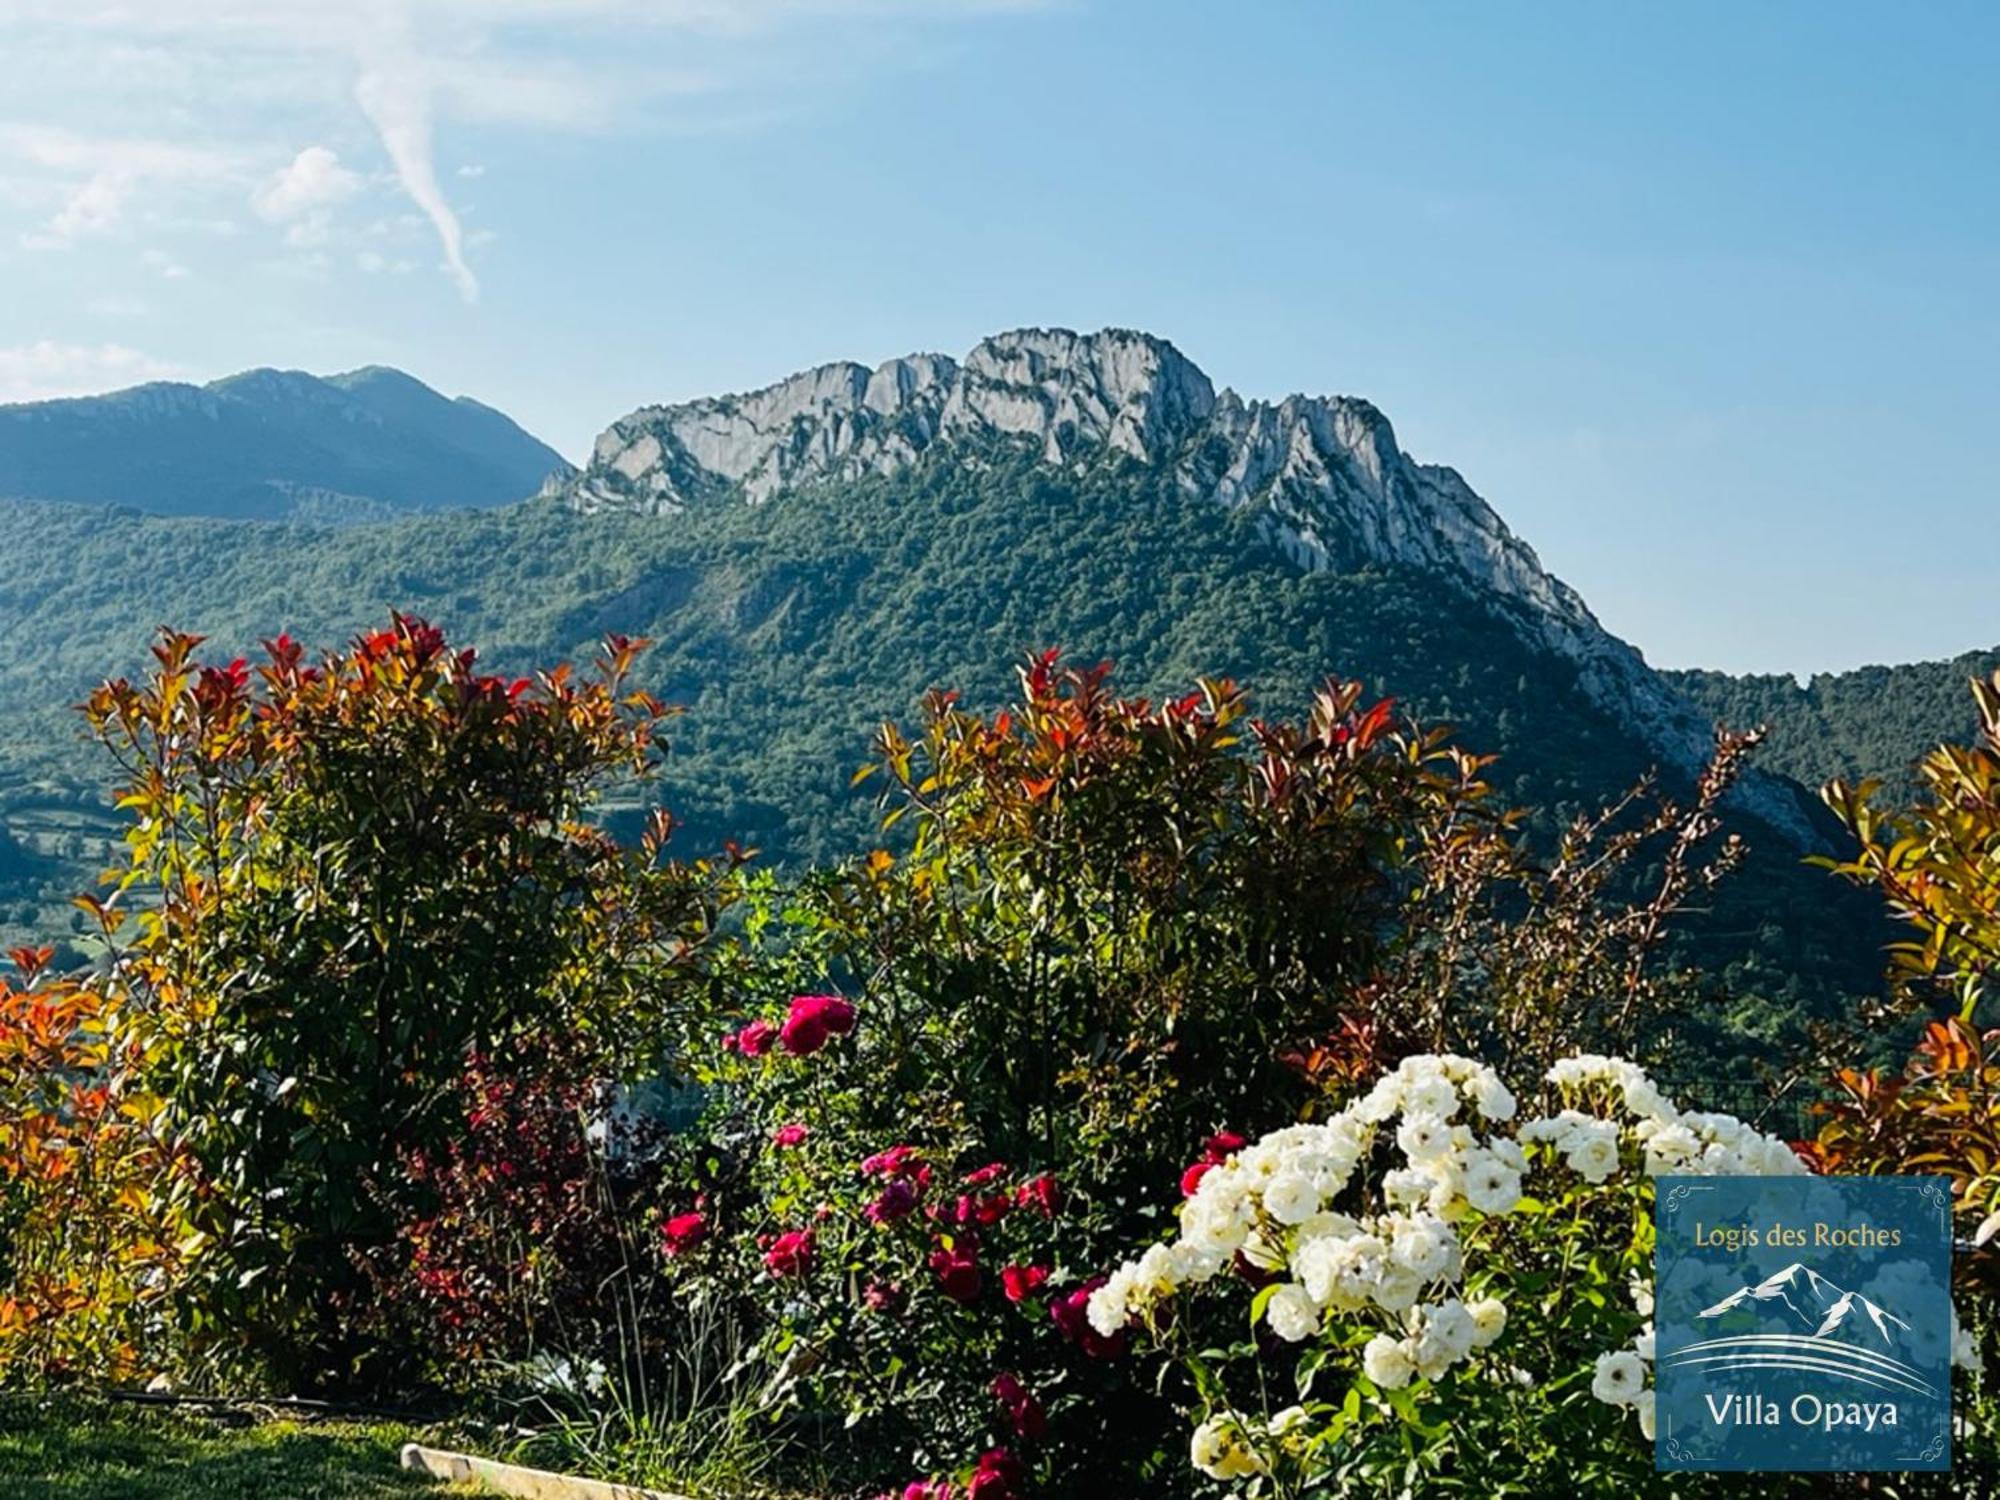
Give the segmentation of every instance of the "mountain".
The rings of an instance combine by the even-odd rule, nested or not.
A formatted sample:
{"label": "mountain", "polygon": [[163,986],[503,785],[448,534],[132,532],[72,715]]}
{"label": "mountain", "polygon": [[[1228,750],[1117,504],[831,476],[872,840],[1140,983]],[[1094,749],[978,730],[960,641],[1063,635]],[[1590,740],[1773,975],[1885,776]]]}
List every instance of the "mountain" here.
{"label": "mountain", "polygon": [[[683,707],[661,796],[686,823],[680,844],[699,851],[734,837],[781,861],[838,857],[878,837],[872,805],[849,784],[883,718],[908,718],[929,688],[951,685],[972,705],[998,706],[1022,651],[1058,645],[1078,659],[1112,659],[1122,691],[1182,690],[1199,673],[1239,678],[1269,715],[1297,713],[1326,674],[1354,676],[1500,759],[1489,774],[1503,800],[1544,809],[1549,825],[1606,803],[1654,766],[1681,793],[1704,738],[1701,717],[1537,561],[1457,474],[1404,456],[1384,415],[1358,399],[1298,397],[1267,404],[1220,392],[1168,343],[1140,335],[1025,332],[989,340],[961,361],[920,355],[877,367],[831,366],[753,394],[637,411],[606,431],[585,470],[516,505],[347,526],[249,523],[27,502],[0,507],[0,672],[0,819],[30,855],[62,859],[71,879],[100,858],[110,826],[90,785],[103,777],[66,711],[98,677],[142,668],[150,632],[162,621],[211,635],[216,651],[250,650],[282,628],[307,641],[336,642],[398,607],[427,615],[509,671],[580,653],[607,631],[651,637],[645,685]],[[1689,1023],[1776,1040],[1875,980],[1883,934],[1869,899],[1799,865],[1814,830],[1800,789],[1767,776],[1739,816],[1755,862],[1703,920],[1715,971],[1752,1000]],[[0,889],[0,916],[23,929],[67,892],[52,876]],[[630,796],[610,814],[621,826],[640,811]],[[1761,1097],[1717,1101],[1755,1112]]]}
{"label": "mountain", "polygon": [[1697,1315],[1702,1318],[1716,1317],[1748,1301],[1782,1305],[1807,1327],[1816,1327],[1829,1307],[1845,1295],[1839,1288],[1800,1263],[1794,1263],[1762,1281],[1739,1289]]}
{"label": "mountain", "polygon": [[1714,1318],[1753,1301],[1760,1307],[1782,1306],[1817,1339],[1851,1326],[1862,1335],[1872,1334],[1886,1347],[1895,1347],[1891,1324],[1907,1333],[1911,1326],[1861,1294],[1845,1290],[1803,1265],[1795,1263],[1758,1283],[1738,1289],[1696,1315],[1702,1319]]}
{"label": "mountain", "polygon": [[256,369],[200,386],[163,381],[95,397],[0,406],[0,496],[126,506],[153,513],[352,524],[414,510],[502,504],[529,496],[550,476],[567,476],[570,465],[504,415],[467,397],[449,399],[400,370],[372,367],[324,378],[295,371]]}
{"label": "mountain", "polygon": [[1736,726],[1767,725],[1771,733],[1759,757],[1769,767],[1814,788],[1833,778],[1880,778],[1897,794],[1906,794],[1914,784],[1911,765],[1939,743],[1969,743],[1977,726],[1967,683],[2000,670],[2000,646],[1945,660],[1817,674],[1803,684],[1790,675],[1735,675],[1701,670],[1670,671],[1662,675],[1707,716]]}
{"label": "mountain", "polygon": [[[1028,329],[989,338],[958,362],[936,353],[895,359],[872,369],[856,363],[827,364],[751,394],[639,409],[599,437],[585,471],[550,489],[579,511],[620,510],[668,517],[702,506],[762,503],[783,492],[903,473],[933,454],[978,455],[996,439],[1034,455],[1051,471],[1122,461],[1163,475],[1188,502],[1213,504],[1248,519],[1258,535],[1304,571],[1342,573],[1383,566],[1421,569],[1483,601],[1527,646],[1568,660],[1590,702],[1634,729],[1660,759],[1686,773],[1700,768],[1712,743],[1712,723],[1597,621],[1577,593],[1543,569],[1536,556],[1452,468],[1418,464],[1399,449],[1387,418],[1365,400],[1294,395],[1274,404],[1220,391],[1169,342],[1138,332]],[[1810,817],[1791,788],[1764,777],[1744,787],[1745,804],[1801,842],[1810,841]]]}

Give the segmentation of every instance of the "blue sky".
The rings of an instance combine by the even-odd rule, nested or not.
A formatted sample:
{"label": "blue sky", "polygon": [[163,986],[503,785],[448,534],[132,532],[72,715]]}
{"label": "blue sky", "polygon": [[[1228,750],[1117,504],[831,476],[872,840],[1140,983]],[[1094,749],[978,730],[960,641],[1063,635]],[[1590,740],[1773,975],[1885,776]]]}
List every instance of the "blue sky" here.
{"label": "blue sky", "polygon": [[511,0],[0,0],[0,401],[271,364],[327,371],[380,361],[499,405],[571,455],[633,405],[757,385],[817,361],[966,348],[987,332],[1027,324],[1140,326],[1171,338],[1218,381],[1252,395],[1340,391],[1376,400],[1418,458],[1455,465],[1607,621],[1660,664],[1795,672],[1947,654],[2000,641],[2000,593],[1993,587],[2000,208],[1995,199],[2000,11],[1992,6],[1202,3],[1149,0]]}

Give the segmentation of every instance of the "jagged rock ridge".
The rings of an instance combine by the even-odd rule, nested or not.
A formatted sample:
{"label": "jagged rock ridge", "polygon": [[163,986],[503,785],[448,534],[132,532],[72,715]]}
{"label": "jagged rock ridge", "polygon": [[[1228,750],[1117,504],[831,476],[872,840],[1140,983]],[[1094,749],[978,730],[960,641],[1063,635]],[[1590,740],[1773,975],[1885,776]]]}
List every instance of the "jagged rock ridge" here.
{"label": "jagged rock ridge", "polygon": [[[1598,706],[1633,726],[1666,762],[1686,772],[1699,767],[1711,747],[1711,726],[1627,644],[1605,631],[1576,592],[1542,567],[1535,553],[1452,468],[1418,463],[1399,449],[1388,418],[1364,399],[1294,395],[1272,404],[1221,391],[1169,342],[1140,332],[1026,329],[988,338],[960,361],[931,353],[894,359],[872,369],[852,362],[821,366],[756,392],[639,409],[602,433],[583,472],[551,482],[550,491],[581,512],[614,509],[669,515],[689,506],[731,500],[759,503],[801,486],[889,473],[997,438],[1028,444],[1052,467],[1118,459],[1169,469],[1190,499],[1252,509],[1268,537],[1303,568],[1349,570],[1372,564],[1418,565],[1478,595],[1529,640],[1574,662],[1583,689]],[[1755,812],[1803,842],[1811,838],[1809,823],[1794,789],[1774,778],[1753,776],[1740,794]]]}

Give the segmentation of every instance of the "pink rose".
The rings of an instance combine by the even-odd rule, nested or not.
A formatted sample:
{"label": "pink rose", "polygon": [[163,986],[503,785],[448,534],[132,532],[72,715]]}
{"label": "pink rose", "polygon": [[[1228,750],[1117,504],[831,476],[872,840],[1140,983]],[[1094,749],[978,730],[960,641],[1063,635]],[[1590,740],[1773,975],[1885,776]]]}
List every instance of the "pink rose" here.
{"label": "pink rose", "polygon": [[855,1025],[856,1013],[852,1004],[835,996],[816,995],[795,997],[779,1035],[786,1052],[802,1057],[817,1053],[833,1036],[849,1034]]}
{"label": "pink rose", "polygon": [[773,1133],[772,1140],[773,1145],[782,1149],[793,1148],[803,1144],[809,1137],[810,1131],[807,1125],[795,1122],[781,1126]]}
{"label": "pink rose", "polygon": [[698,1212],[688,1212],[669,1219],[661,1226],[665,1253],[671,1257],[679,1256],[701,1244],[708,1236],[708,1226],[705,1216]]}
{"label": "pink rose", "polygon": [[905,1295],[900,1285],[870,1281],[862,1292],[863,1304],[871,1311],[884,1314],[894,1314],[901,1310],[905,1301]]}
{"label": "pink rose", "polygon": [[765,1251],[764,1263],[770,1275],[775,1278],[802,1275],[810,1268],[814,1247],[813,1233],[809,1230],[792,1230],[779,1235]]}
{"label": "pink rose", "polygon": [[968,1481],[966,1490],[967,1500],[1019,1500],[1026,1478],[1024,1467],[1017,1458],[1005,1449],[994,1449],[982,1455],[974,1472]]}
{"label": "pink rose", "polygon": [[751,1058],[760,1058],[766,1055],[780,1035],[779,1028],[767,1020],[759,1019],[746,1024],[733,1038],[735,1045],[731,1050],[740,1051],[743,1056]]}

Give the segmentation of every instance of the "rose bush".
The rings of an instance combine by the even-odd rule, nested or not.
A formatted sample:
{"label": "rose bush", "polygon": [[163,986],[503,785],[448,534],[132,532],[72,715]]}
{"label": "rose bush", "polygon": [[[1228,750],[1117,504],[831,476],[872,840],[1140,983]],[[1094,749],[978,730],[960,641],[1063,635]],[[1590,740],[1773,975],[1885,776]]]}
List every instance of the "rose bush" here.
{"label": "rose bush", "polygon": [[[1514,1127],[1516,1099],[1492,1070],[1465,1057],[1410,1057],[1326,1121],[1275,1131],[1202,1173],[1179,1208],[1179,1233],[1122,1265],[1090,1299],[1091,1323],[1105,1337],[1137,1331],[1186,1371],[1199,1398],[1188,1461],[1205,1476],[1273,1497],[1337,1491],[1496,1493],[1570,1485],[1584,1493],[1653,1490],[1650,1176],[1774,1174],[1808,1170],[1793,1148],[1726,1115],[1682,1110],[1664,1098],[1641,1068],[1620,1059],[1584,1055],[1558,1061],[1543,1080],[1549,1111]],[[1192,1302],[1246,1301],[1256,1336],[1217,1350],[1188,1339]]]}

